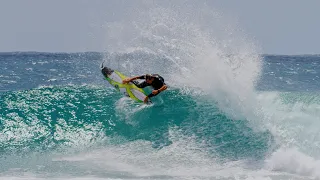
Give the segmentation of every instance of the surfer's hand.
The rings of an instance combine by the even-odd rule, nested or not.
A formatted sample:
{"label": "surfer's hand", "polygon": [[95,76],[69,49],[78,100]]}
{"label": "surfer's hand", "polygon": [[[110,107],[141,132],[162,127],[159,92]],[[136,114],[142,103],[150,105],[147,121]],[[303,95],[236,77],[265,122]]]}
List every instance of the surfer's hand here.
{"label": "surfer's hand", "polygon": [[144,103],[147,103],[148,101],[148,96],[146,96],[144,100]]}
{"label": "surfer's hand", "polygon": [[155,95],[159,93],[159,90],[153,90],[152,93],[153,94]]}
{"label": "surfer's hand", "polygon": [[129,83],[130,82],[130,78],[127,78],[123,80],[122,83],[125,84]]}

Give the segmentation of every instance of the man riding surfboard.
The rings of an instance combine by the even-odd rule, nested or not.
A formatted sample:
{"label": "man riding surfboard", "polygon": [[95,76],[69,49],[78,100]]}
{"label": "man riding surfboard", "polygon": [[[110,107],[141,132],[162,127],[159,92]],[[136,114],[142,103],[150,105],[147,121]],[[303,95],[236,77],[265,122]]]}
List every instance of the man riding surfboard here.
{"label": "man riding surfboard", "polygon": [[[154,90],[149,95],[145,97],[144,102],[144,103],[148,102],[148,99],[157,95],[161,92],[167,89],[167,87],[164,81],[163,77],[157,74],[148,74],[144,75],[134,77],[123,79],[123,84],[129,83],[130,82],[134,83],[137,87],[142,88],[146,87],[147,86],[152,86]],[[140,83],[134,80],[136,80],[137,79],[144,79],[146,80]]]}

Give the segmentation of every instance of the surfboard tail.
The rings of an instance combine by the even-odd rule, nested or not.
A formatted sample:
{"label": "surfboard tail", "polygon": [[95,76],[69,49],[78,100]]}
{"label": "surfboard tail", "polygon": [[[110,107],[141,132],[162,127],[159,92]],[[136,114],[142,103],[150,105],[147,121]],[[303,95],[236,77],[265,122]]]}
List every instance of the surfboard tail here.
{"label": "surfboard tail", "polygon": [[106,77],[108,77],[115,71],[110,68],[106,67],[102,67],[101,70],[102,74]]}

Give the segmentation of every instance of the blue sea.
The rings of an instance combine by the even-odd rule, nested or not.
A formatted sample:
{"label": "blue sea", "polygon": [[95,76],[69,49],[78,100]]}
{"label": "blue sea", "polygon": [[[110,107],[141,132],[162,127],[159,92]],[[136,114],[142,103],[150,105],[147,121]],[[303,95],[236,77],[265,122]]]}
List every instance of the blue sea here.
{"label": "blue sea", "polygon": [[[314,55],[289,56],[267,55],[261,56],[262,67],[260,76],[249,98],[246,91],[243,97],[238,94],[245,85],[236,86],[223,82],[228,88],[224,93],[223,88],[209,87],[178,86],[174,81],[168,81],[169,89],[155,98],[153,105],[143,105],[123,96],[105,81],[99,69],[99,64],[103,61],[111,61],[115,64],[149,59],[151,55],[134,52],[114,55],[93,52],[81,53],[59,53],[14,52],[0,54],[1,69],[0,100],[0,128],[1,132],[0,143],[0,179],[156,179],[311,179],[319,177],[319,116],[320,100],[319,87],[320,56]],[[204,82],[209,83],[217,77],[205,77]],[[163,73],[164,78],[170,80],[170,75]],[[208,87],[218,92],[206,91]],[[213,76],[221,75],[212,72]]]}
{"label": "blue sea", "polygon": [[[17,180],[61,179],[84,180],[110,179],[123,180],[127,179],[170,180],[192,179],[207,180],[241,180],[320,179],[320,173],[320,55],[282,55],[264,54],[258,42],[231,20],[212,8],[184,4],[178,6],[170,5],[152,8],[144,6],[126,11],[127,16],[112,15],[113,19],[100,27],[107,33],[104,37],[92,37],[102,39],[104,51],[98,52],[61,53],[47,52],[0,52],[0,179]],[[100,65],[102,63],[129,76],[134,76],[149,73],[157,73],[164,77],[168,89],[152,99],[153,103],[148,105],[135,102],[121,94],[106,81],[100,71]]]}

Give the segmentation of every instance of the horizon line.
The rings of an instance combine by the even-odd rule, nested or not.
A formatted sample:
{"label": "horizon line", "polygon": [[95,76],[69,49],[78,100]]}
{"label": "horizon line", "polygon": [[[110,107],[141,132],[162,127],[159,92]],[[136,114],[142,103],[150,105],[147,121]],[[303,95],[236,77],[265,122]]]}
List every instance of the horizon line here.
{"label": "horizon line", "polygon": [[[75,51],[71,52],[63,51],[55,51],[57,52],[51,51],[0,51],[0,54],[9,53],[38,53],[55,54],[70,54],[87,53],[108,53],[110,52],[102,51]],[[269,53],[262,53],[258,55],[269,56],[315,56],[319,55],[320,57],[320,53],[313,53],[295,54],[285,54],[273,53],[275,54]]]}

